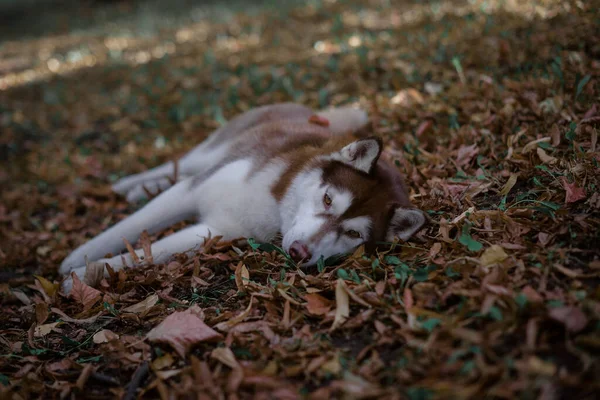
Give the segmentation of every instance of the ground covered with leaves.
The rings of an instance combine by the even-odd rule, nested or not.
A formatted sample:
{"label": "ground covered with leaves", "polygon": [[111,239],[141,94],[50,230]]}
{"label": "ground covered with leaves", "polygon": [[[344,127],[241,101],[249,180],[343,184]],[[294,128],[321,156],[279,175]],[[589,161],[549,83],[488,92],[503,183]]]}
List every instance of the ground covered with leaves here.
{"label": "ground covered with leaves", "polygon": [[[600,1],[343,1],[323,0],[299,6],[263,7],[249,16],[239,8],[229,19],[195,18],[192,12],[142,31],[138,20],[69,31],[66,18],[53,33],[0,42],[0,318],[0,392],[3,398],[224,398],[557,399],[594,399],[600,390],[600,150],[597,142],[600,125]],[[183,154],[225,121],[251,107],[282,101],[296,101],[316,108],[358,102],[372,114],[372,132],[383,137],[387,151],[406,176],[414,203],[430,214],[430,225],[409,242],[383,246],[377,254],[364,255],[361,249],[337,263],[300,270],[274,245],[208,242],[203,253],[177,257],[169,263],[111,273],[94,288],[78,281],[70,298],[59,292],[57,266],[72,249],[139,208],[111,192],[110,182]],[[136,13],[136,2],[88,8],[82,18],[110,9],[117,14]],[[142,239],[140,247],[173,231]]]}

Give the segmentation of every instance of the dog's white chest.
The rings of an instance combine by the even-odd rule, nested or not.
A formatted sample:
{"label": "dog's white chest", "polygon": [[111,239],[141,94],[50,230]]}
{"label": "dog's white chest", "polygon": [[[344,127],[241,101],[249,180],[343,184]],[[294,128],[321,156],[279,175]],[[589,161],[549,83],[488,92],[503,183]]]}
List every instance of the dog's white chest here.
{"label": "dog's white chest", "polygon": [[251,237],[263,241],[270,240],[280,229],[280,220],[279,205],[271,193],[271,188],[285,168],[284,164],[273,163],[258,171],[254,170],[252,159],[243,159],[227,164],[192,190],[194,197],[197,201],[200,220],[213,227],[226,238]]}

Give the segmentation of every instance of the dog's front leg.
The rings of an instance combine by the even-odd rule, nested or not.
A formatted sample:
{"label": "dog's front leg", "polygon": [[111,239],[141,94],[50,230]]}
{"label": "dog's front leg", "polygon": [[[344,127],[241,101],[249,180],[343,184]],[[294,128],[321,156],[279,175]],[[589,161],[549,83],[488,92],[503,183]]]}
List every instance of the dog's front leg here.
{"label": "dog's front leg", "polygon": [[[199,250],[202,246],[206,238],[221,235],[216,229],[212,228],[205,224],[197,224],[177,232],[158,241],[151,245],[151,250],[153,262],[158,264],[167,262],[169,258],[175,254]],[[143,264],[135,264],[130,253],[115,256],[115,257],[97,260],[97,262],[107,263],[112,267],[114,271],[118,271],[126,266],[135,267]],[[69,293],[72,287],[72,278],[70,275],[63,283],[63,288],[65,293]],[[72,270],[82,281],[85,275],[86,265]],[[145,255],[142,248],[134,251],[141,261]],[[107,276],[107,271],[105,270],[105,276]]]}

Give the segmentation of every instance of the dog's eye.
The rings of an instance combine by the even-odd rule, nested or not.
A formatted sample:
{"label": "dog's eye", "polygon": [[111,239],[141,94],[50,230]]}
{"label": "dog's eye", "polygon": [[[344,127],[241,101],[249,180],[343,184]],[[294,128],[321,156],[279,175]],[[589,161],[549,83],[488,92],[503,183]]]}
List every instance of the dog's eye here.
{"label": "dog's eye", "polygon": [[327,193],[326,195],[325,193],[323,200],[324,204],[328,207],[331,206],[332,202],[332,200]]}
{"label": "dog's eye", "polygon": [[354,239],[357,239],[361,238],[361,234],[358,232],[354,230],[349,230],[345,232],[347,236],[348,236]]}

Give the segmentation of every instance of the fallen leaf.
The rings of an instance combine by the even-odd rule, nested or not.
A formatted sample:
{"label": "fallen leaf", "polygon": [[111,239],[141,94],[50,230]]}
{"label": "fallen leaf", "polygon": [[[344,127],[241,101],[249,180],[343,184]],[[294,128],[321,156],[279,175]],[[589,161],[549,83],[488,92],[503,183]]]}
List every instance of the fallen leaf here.
{"label": "fallen leaf", "polygon": [[551,131],[552,145],[553,147],[557,147],[560,145],[561,137],[559,128],[557,124],[556,123],[552,125]]}
{"label": "fallen leaf", "polygon": [[241,260],[236,267],[234,277],[235,275],[235,281],[237,288],[239,292],[245,292],[245,289],[249,282],[249,272],[247,268]]}
{"label": "fallen leaf", "polygon": [[218,347],[212,351],[210,356],[215,359],[226,365],[232,369],[241,368],[241,367],[230,348],[228,347]]}
{"label": "fallen leaf", "polygon": [[174,362],[175,361],[171,353],[167,353],[162,356],[157,358],[152,362],[152,366],[154,370],[159,370],[167,368],[171,366]]}
{"label": "fallen leaf", "polygon": [[12,294],[19,300],[24,304],[28,306],[29,304],[30,306],[32,302],[29,298],[25,293],[19,290],[12,290]]}
{"label": "fallen leaf", "polygon": [[478,146],[474,144],[469,146],[464,146],[464,145],[459,148],[456,160],[456,164],[460,167],[464,166],[470,162],[479,152]]}
{"label": "fallen leaf", "polygon": [[544,247],[550,242],[551,236],[547,233],[543,232],[539,232],[538,235],[538,240],[541,246]]}
{"label": "fallen leaf", "polygon": [[59,285],[58,283],[55,284],[51,282],[47,279],[43,277],[38,275],[34,275],[35,277],[39,282],[46,293],[49,297],[52,297],[57,293]]}
{"label": "fallen leaf", "polygon": [[91,324],[95,322],[102,313],[102,311],[97,314],[96,315],[89,318],[83,319],[75,319],[70,317],[60,310],[56,308],[51,308],[51,311],[56,314],[60,316],[63,321],[71,323],[80,324]]}
{"label": "fallen leaf", "polygon": [[565,199],[565,204],[573,203],[586,198],[586,194],[584,189],[576,185],[576,183],[569,183],[565,177],[562,177],[561,181],[564,188],[566,192]]}
{"label": "fallen leaf", "polygon": [[546,143],[551,141],[551,137],[546,137],[535,140],[534,140],[526,144],[523,148],[521,152],[522,154],[526,154],[533,150],[533,149],[537,148],[539,143]]}
{"label": "fallen leaf", "polygon": [[503,196],[506,196],[514,186],[516,183],[518,178],[518,174],[514,173],[512,174],[511,174],[509,178],[503,187],[500,191],[499,194]]}
{"label": "fallen leaf", "polygon": [[220,334],[205,324],[203,320],[197,316],[202,312],[198,306],[193,306],[185,311],[180,312],[176,312],[170,315],[157,326],[148,333],[147,338],[152,342],[162,342],[171,345],[180,356],[184,359],[188,350],[194,345],[201,342],[214,340],[223,338]]}
{"label": "fallen leaf", "polygon": [[333,324],[330,329],[330,332],[334,331],[346,321],[350,314],[349,305],[349,298],[348,294],[345,289],[343,279],[338,278],[336,286],[335,294],[336,300],[336,311]]}
{"label": "fallen leaf", "polygon": [[91,308],[96,302],[100,300],[102,293],[99,291],[82,282],[76,274],[73,271],[71,274],[73,281],[73,285],[72,290],[70,295],[74,300],[78,302],[84,306],[84,310]]}
{"label": "fallen leaf", "polygon": [[221,331],[226,332],[234,326],[241,322],[249,315],[252,308],[254,297],[252,296],[246,309],[242,312],[236,316],[227,321],[222,322],[214,326],[215,329]]}
{"label": "fallen leaf", "polygon": [[109,330],[104,329],[94,334],[92,338],[93,342],[97,344],[106,343],[113,340],[119,339],[119,335]]}
{"label": "fallen leaf", "polygon": [[96,261],[92,262],[88,262],[87,257],[86,258],[86,265],[85,272],[83,280],[84,283],[92,287],[98,286],[104,277],[105,263]]}
{"label": "fallen leaf", "polygon": [[545,164],[552,164],[557,163],[558,159],[552,156],[548,155],[545,151],[545,150],[540,147],[539,146],[536,150],[537,154],[541,161]]}
{"label": "fallen leaf", "polygon": [[481,265],[485,267],[488,266],[499,263],[505,260],[508,256],[502,247],[498,245],[492,245],[484,251],[480,258]]}
{"label": "fallen leaf", "polygon": [[567,329],[572,332],[576,333],[582,330],[586,327],[588,323],[588,319],[584,312],[580,308],[572,306],[565,306],[561,307],[557,307],[550,309],[548,314],[551,318],[564,324]]}
{"label": "fallen leaf", "polygon": [[40,325],[44,323],[47,319],[49,315],[48,306],[46,303],[37,303],[35,307],[36,321],[38,325]]}
{"label": "fallen leaf", "polygon": [[121,310],[122,312],[137,313],[144,313],[150,310],[153,306],[157,304],[159,300],[159,297],[156,293],[149,296],[140,302],[127,307]]}
{"label": "fallen leaf", "polygon": [[312,294],[308,294],[303,297],[307,301],[306,306],[308,312],[314,315],[322,315],[327,314],[330,310],[332,305],[331,301],[318,294],[314,293]]}
{"label": "fallen leaf", "polygon": [[54,328],[58,326],[61,322],[57,322],[40,325],[35,327],[34,334],[35,337],[43,337],[50,333]]}

